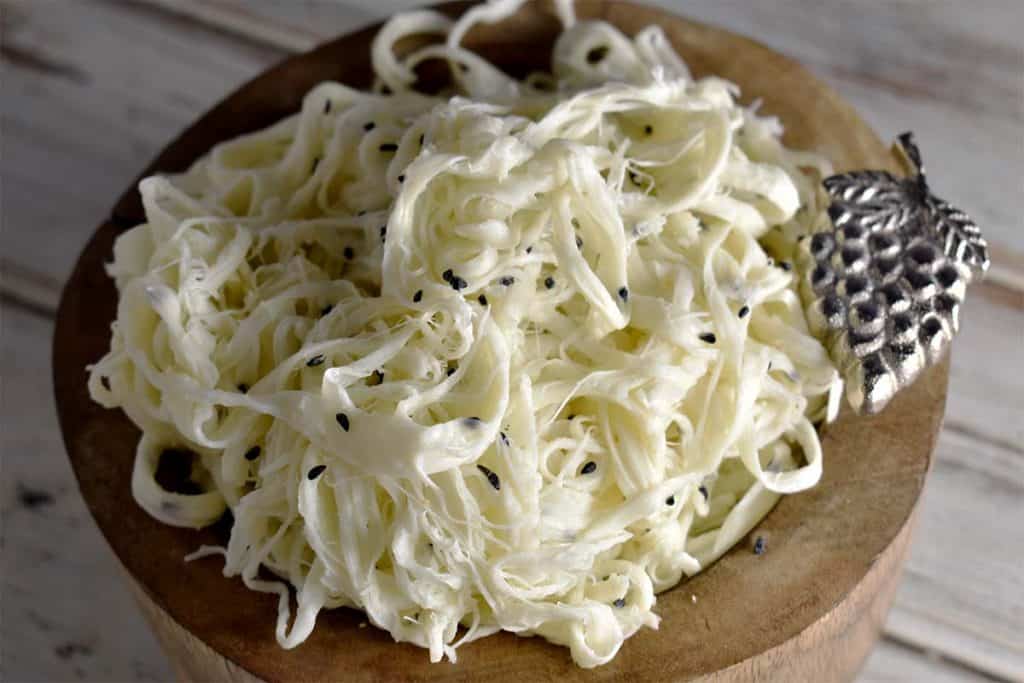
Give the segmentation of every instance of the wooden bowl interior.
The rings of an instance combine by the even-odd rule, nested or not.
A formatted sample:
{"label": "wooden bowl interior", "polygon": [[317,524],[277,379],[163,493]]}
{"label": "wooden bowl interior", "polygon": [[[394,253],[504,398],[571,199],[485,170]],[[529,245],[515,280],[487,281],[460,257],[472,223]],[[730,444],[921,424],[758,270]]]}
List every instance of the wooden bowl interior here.
{"label": "wooden bowl interior", "polygon": [[[628,641],[614,662],[591,673],[575,668],[565,651],[541,640],[502,633],[460,649],[458,664],[430,665],[425,650],[395,642],[381,630],[359,627],[363,614],[345,608],[322,613],[312,637],[296,650],[282,651],[275,642],[276,597],[249,592],[238,579],[224,579],[216,557],[184,565],[182,557],[204,543],[217,543],[220,535],[212,529],[195,532],[165,526],[147,516],[132,500],[129,483],[138,431],[120,411],[104,410],[87,397],[84,368],[106,351],[118,295],[102,269],[118,232],[145,219],[135,186],[128,188],[85,249],[63,295],[54,342],[54,377],[59,414],[67,449],[88,506],[121,562],[149,599],[176,622],[223,657],[266,681],[293,680],[543,679],[684,678],[742,665],[795,639],[861,588],[876,562],[907,529],[927,468],[944,407],[947,366],[935,366],[876,418],[856,418],[848,414],[824,430],[825,477],[814,490],[785,498],[755,532],[767,539],[768,553],[756,557],[744,541],[702,574],[659,597],[656,610],[663,618],[660,630],[645,630]],[[783,119],[787,144],[829,154],[839,169],[892,167],[885,146],[838,96],[801,67],[749,39],[627,2],[580,1],[576,4],[579,18],[604,18],[630,34],[658,22],[697,75],[718,74],[741,85],[744,100],[763,99],[763,110]],[[144,173],[180,171],[218,142],[262,127],[298,110],[302,95],[322,80],[336,80],[363,88],[369,84],[369,47],[376,26],[288,59],[239,89],[174,141]],[[468,36],[467,44],[515,75],[546,66],[558,24],[543,5],[533,4],[500,25],[479,27]],[[443,5],[440,10],[455,17],[469,5],[462,2]]]}

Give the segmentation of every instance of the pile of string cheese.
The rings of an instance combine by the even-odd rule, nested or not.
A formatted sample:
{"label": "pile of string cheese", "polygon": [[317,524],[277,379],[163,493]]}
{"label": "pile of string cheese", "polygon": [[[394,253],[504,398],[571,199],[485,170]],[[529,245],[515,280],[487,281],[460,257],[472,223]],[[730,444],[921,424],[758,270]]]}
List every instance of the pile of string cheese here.
{"label": "pile of string cheese", "polygon": [[[520,1],[478,6],[456,22],[427,10],[397,16],[382,29],[373,48],[375,93],[324,82],[306,95],[301,112],[265,130],[221,143],[183,175],[150,177],[140,184],[148,221],[119,237],[109,269],[121,295],[110,352],[91,368],[90,391],[103,406],[120,406],[142,430],[131,488],[141,507],[169,525],[208,526],[230,508],[234,519],[227,547],[204,547],[195,556],[223,554],[226,574],[281,597],[276,637],[288,649],[308,638],[320,609],[355,606],[396,639],[428,648],[431,660],[455,659],[456,646],[504,629],[566,645],[580,667],[603,665],[641,626],[658,627],[654,596],[701,570],[744,536],[783,494],[808,489],[821,476],[821,446],[811,422],[835,414],[840,383],[822,345],[808,332],[788,260],[796,238],[823,220],[817,186],[825,162],[781,147],[779,123],[736,105],[737,88],[718,78],[693,79],[656,26],[630,39],[605,22],[576,22],[566,2],[558,6],[565,28],[553,50],[553,73],[516,82],[459,44],[470,26],[509,16]],[[165,491],[155,476],[163,454],[192,451],[194,492]],[[451,66],[452,91],[431,97],[412,91],[417,63],[439,59]],[[424,32],[444,40],[399,59],[395,41]],[[261,565],[288,583],[260,577]]]}

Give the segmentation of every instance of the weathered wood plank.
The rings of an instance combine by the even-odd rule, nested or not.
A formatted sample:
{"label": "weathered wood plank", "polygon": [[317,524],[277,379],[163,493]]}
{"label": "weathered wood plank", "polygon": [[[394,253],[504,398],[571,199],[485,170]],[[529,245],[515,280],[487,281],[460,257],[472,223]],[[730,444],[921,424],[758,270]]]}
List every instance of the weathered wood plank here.
{"label": "weathered wood plank", "polygon": [[3,475],[0,479],[0,514],[3,518],[4,546],[0,556],[4,619],[0,619],[0,643],[5,681],[167,681],[172,679],[168,665],[140,615],[112,555],[88,513],[81,498],[62,445],[50,392],[50,344],[53,322],[6,305],[1,312],[3,329],[0,374],[3,378],[2,410],[4,426],[0,433],[0,450],[3,454]]}
{"label": "weathered wood plank", "polygon": [[326,18],[332,23],[327,29],[334,34],[344,33],[369,23],[377,12],[363,10],[357,7],[323,7],[328,3],[306,0],[300,0],[287,3],[261,0],[252,3],[240,2],[233,0],[143,0],[148,3],[170,12],[190,17],[210,26],[215,26],[291,52],[301,52],[309,49],[323,39],[324,27],[318,27],[318,22]]}
{"label": "weathered wood plank", "polygon": [[911,648],[884,638],[876,647],[858,678],[858,683],[906,683],[910,681],[916,681],[932,683],[982,683],[991,679],[970,669],[961,667],[932,653]]}
{"label": "weathered wood plank", "polygon": [[1024,421],[1022,417],[1022,402],[1024,395],[1024,292],[983,281],[969,289],[960,332],[953,344],[950,385],[945,424],[947,429],[1000,445],[1024,458]]}
{"label": "weathered wood plank", "polygon": [[992,675],[1014,680],[1024,680],[1024,573],[1020,572],[1024,534],[1024,455],[943,430],[938,446],[935,463],[925,488],[919,524],[902,582],[885,628],[886,634],[917,647],[934,650],[946,657]]}
{"label": "weathered wood plank", "polygon": [[82,245],[125,188],[164,144],[233,88],[283,56],[277,48],[260,46],[140,5],[81,2],[18,2],[3,5],[3,96],[0,100],[4,132],[2,167],[4,190],[4,228],[0,233],[0,252],[4,260],[4,289],[53,309],[59,292],[56,286],[40,287],[40,282],[63,283]]}

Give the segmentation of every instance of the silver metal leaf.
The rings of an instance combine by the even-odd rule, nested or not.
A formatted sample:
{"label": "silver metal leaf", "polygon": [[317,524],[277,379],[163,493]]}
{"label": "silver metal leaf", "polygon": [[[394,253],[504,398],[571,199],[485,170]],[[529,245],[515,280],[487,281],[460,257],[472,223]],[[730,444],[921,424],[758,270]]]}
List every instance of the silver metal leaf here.
{"label": "silver metal leaf", "polygon": [[925,199],[931,216],[929,223],[942,241],[944,252],[948,256],[967,265],[974,273],[979,274],[987,270],[990,263],[986,241],[982,238],[979,227],[963,212],[943,200],[930,196]]}
{"label": "silver metal leaf", "polygon": [[831,200],[828,210],[832,226],[799,242],[798,263],[802,275],[801,292],[812,329],[826,340],[831,356],[844,375],[849,403],[859,412],[876,413],[902,388],[909,385],[925,367],[940,360],[959,326],[960,306],[971,277],[983,275],[989,264],[987,246],[977,225],[964,213],[929,192],[920,153],[910,132],[898,137],[898,146],[911,172],[903,179],[885,171],[863,170],[832,176],[823,182]]}
{"label": "silver metal leaf", "polygon": [[857,223],[871,232],[889,231],[917,217],[917,213],[923,208],[916,199],[914,187],[885,171],[858,171],[827,178],[823,183],[833,200],[829,208],[829,214],[835,227],[839,228],[851,223]]}
{"label": "silver metal leaf", "polygon": [[906,193],[903,181],[884,171],[856,171],[841,175],[832,176],[824,180],[824,184],[835,203],[849,204],[855,207],[859,206],[868,210],[884,209],[888,205],[894,208],[905,199]]}

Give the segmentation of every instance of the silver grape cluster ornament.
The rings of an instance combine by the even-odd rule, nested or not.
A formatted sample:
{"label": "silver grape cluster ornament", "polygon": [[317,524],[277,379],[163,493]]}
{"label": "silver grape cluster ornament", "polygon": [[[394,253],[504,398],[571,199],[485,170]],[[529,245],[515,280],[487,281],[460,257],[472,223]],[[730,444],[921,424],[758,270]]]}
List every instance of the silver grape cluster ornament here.
{"label": "silver grape cluster ornament", "polygon": [[900,389],[910,384],[924,368],[940,359],[959,327],[960,306],[970,279],[983,275],[989,264],[987,246],[974,222],[964,213],[930,193],[918,149],[910,132],[898,137],[898,146],[912,175],[902,179],[883,171],[858,171],[832,176],[823,181],[831,201],[828,211],[833,228],[800,239],[797,261],[802,274],[801,291],[812,329],[825,343],[845,379],[847,399],[858,413],[877,413]]}

